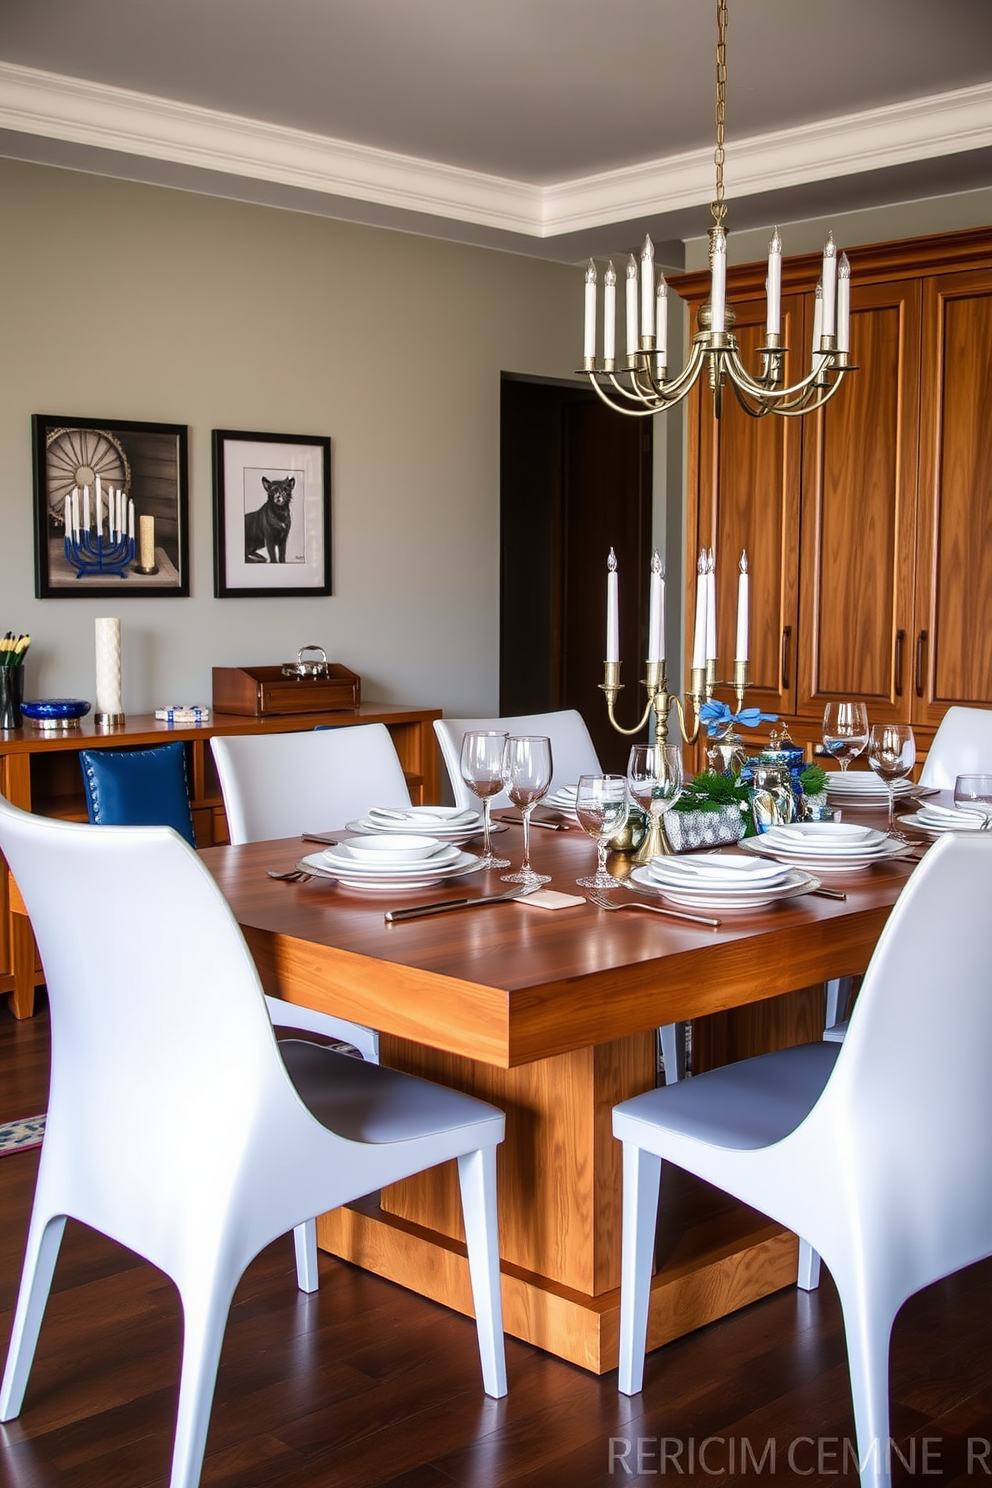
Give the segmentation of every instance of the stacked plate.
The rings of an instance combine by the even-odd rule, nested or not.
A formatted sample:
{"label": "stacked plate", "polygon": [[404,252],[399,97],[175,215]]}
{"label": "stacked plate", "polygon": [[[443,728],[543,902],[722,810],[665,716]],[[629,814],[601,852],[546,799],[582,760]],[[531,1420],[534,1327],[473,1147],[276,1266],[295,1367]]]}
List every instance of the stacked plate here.
{"label": "stacked plate", "polygon": [[463,844],[482,831],[482,817],[478,811],[454,807],[430,806],[405,806],[401,807],[372,807],[365,816],[347,824],[347,830],[365,834],[408,835],[412,833],[431,837],[444,844]]}
{"label": "stacked plate", "polygon": [[302,864],[308,871],[324,877],[332,877],[345,886],[366,891],[418,889],[438,884],[447,878],[476,871],[480,863],[478,856],[462,851],[456,844],[442,842],[430,837],[397,833],[355,838],[303,859]]}
{"label": "stacked plate", "polygon": [[[881,779],[872,772],[858,771],[852,772],[837,771],[828,772],[826,786],[827,793],[833,797],[836,804],[843,802],[868,807],[888,804],[888,791]],[[904,779],[894,782],[893,792],[896,800],[920,790],[913,782]]]}
{"label": "stacked plate", "polygon": [[817,873],[865,871],[875,863],[907,852],[907,843],[872,827],[844,823],[810,822],[775,826],[756,837],[743,840],[740,847],[751,854]]}
{"label": "stacked plate", "polygon": [[577,784],[572,784],[559,787],[541,800],[540,806],[556,811],[573,821],[577,820],[576,816]]}
{"label": "stacked plate", "polygon": [[947,832],[976,831],[985,829],[992,810],[977,803],[947,808],[935,803],[927,803],[920,806],[915,814],[901,817],[901,824],[908,824],[928,833],[939,834]]}
{"label": "stacked plate", "polygon": [[749,910],[804,893],[818,886],[816,878],[796,867],[758,861],[738,853],[698,853],[686,856],[656,857],[644,868],[635,869],[630,876],[634,882],[661,895],[675,904],[689,908],[732,910]]}

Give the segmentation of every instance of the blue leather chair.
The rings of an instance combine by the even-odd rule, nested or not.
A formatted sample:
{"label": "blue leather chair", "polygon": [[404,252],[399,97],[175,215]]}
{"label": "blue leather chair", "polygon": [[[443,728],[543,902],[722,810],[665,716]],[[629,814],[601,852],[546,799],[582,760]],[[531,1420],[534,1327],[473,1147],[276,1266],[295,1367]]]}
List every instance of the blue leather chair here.
{"label": "blue leather chair", "polygon": [[191,846],[196,846],[186,770],[185,746],[178,741],[160,746],[122,750],[81,750],[79,756],[84,778],[89,819],[94,824],[127,825],[167,825],[173,827]]}

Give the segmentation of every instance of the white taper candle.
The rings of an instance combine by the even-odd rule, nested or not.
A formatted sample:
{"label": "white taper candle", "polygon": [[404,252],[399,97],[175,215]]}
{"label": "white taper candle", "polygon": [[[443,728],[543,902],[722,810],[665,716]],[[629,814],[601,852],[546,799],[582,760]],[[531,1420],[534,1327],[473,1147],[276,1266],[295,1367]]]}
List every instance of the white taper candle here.
{"label": "white taper candle", "polygon": [[608,559],[607,590],[607,607],[606,662],[619,662],[618,574],[615,551],[611,547]]}

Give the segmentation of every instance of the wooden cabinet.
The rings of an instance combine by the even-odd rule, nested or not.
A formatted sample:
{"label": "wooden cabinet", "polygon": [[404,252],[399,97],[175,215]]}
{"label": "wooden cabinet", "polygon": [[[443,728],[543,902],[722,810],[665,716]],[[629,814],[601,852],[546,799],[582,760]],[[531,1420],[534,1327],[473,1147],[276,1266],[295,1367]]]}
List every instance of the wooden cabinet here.
{"label": "wooden cabinet", "polygon": [[[796,742],[818,742],[824,704],[834,698],[863,697],[873,720],[911,720],[923,753],[948,705],[992,706],[992,632],[986,622],[992,602],[992,323],[992,230],[981,231],[848,251],[852,267],[852,354],[858,367],[823,410],[801,419],[749,419],[729,396],[717,422],[708,388],[695,390],[689,405],[687,546],[692,566],[702,545],[717,550],[719,655],[733,657],[737,558],[746,547],[751,568],[752,682],[747,701],[787,719]],[[790,261],[784,274],[784,335],[792,350],[791,377],[809,364],[812,300],[819,259]],[[765,266],[760,264],[730,271],[727,287],[745,360],[752,366],[763,323]],[[703,275],[672,281],[695,311],[709,286]],[[694,594],[690,585],[686,635],[692,635]]]}
{"label": "wooden cabinet", "polygon": [[[129,717],[123,728],[100,732],[86,719],[81,727],[61,734],[45,734],[27,727],[13,731],[0,731],[0,792],[19,808],[67,820],[88,820],[79,755],[81,749],[147,746],[179,740],[187,745],[187,767],[198,847],[223,844],[229,840],[221,793],[209,744],[211,735],[294,732],[320,725],[340,727],[381,722],[390,730],[414,803],[433,804],[440,800],[440,761],[432,723],[443,715],[440,710],[366,703],[351,711],[252,718],[214,712],[209,723],[197,726],[173,726],[152,717]],[[17,888],[0,857],[0,994],[11,992],[11,1008],[17,1017],[31,1016],[35,987],[42,981],[31,932]],[[344,826],[340,823],[317,823],[314,827]]]}

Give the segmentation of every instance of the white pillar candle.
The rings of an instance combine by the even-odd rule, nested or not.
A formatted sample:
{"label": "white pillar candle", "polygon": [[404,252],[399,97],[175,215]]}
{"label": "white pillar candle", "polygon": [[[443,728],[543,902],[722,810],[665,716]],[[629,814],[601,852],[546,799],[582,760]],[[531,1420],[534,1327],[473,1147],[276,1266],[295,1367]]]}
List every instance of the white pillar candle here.
{"label": "white pillar candle", "polygon": [[597,276],[594,261],[589,258],[585,275],[584,329],[583,352],[584,359],[594,359],[596,348],[596,320]]}
{"label": "white pillar candle", "polygon": [[697,576],[692,659],[691,666],[695,668],[703,668],[705,663],[706,615],[705,549],[697,561]]}
{"label": "white pillar candle", "polygon": [[65,535],[69,538],[72,534],[72,516],[71,495],[67,495],[64,504],[64,525]]}
{"label": "white pillar candle", "polygon": [[617,278],[612,259],[608,264],[604,278],[604,359],[615,360],[616,338],[616,290]]}
{"label": "white pillar candle", "polygon": [[706,633],[705,656],[707,662],[717,657],[716,606],[715,561],[713,550],[710,550],[707,562],[706,581]]}
{"label": "white pillar candle", "polygon": [[710,255],[711,275],[711,329],[715,332],[725,331],[726,311],[726,236],[722,228],[714,228],[712,232]]}
{"label": "white pillar candle", "polygon": [[608,559],[607,590],[607,607],[606,662],[619,662],[618,578],[615,550],[611,548]]}
{"label": "white pillar candle", "polygon": [[654,249],[650,237],[646,236],[641,250],[640,283],[641,336],[645,337],[654,335],[655,323]]}
{"label": "white pillar candle", "polygon": [[748,660],[749,628],[749,581],[746,551],[742,551],[739,566],[736,646],[735,660],[744,661]]}
{"label": "white pillar candle", "polygon": [[653,554],[650,579],[649,602],[648,664],[659,663],[665,660],[665,631],[664,622],[665,584],[663,568],[659,553],[656,549]]}
{"label": "white pillar candle", "polygon": [[134,506],[133,500],[129,500],[128,505],[128,537],[133,542],[135,535]]}
{"label": "white pillar candle", "polygon": [[121,704],[121,623],[119,618],[97,618],[95,623],[96,667],[96,698],[95,713],[104,715],[119,714],[123,711]]}
{"label": "white pillar candle", "polygon": [[83,529],[88,532],[90,529],[90,493],[89,486],[85,485],[83,489]]}
{"label": "white pillar candle", "polygon": [[637,263],[633,254],[629,254],[626,274],[626,351],[629,358],[637,352],[639,345],[638,290],[638,274]]}
{"label": "white pillar candle", "polygon": [[768,336],[779,334],[781,329],[781,287],[782,265],[782,242],[776,226],[769,245],[767,283],[766,332]]}
{"label": "white pillar candle", "polygon": [[668,287],[664,274],[660,273],[658,278],[656,308],[656,347],[660,362],[665,363],[667,356],[668,306]]}
{"label": "white pillar candle", "polygon": [[836,245],[830,232],[824,248],[822,271],[823,303],[822,333],[826,336],[834,336],[836,331],[836,306],[837,260]]}
{"label": "white pillar candle", "polygon": [[847,353],[850,349],[850,264],[846,254],[842,253],[838,263],[837,308],[837,351]]}
{"label": "white pillar candle", "polygon": [[140,567],[146,571],[155,567],[155,519],[152,515],[142,514],[139,519],[140,555]]}
{"label": "white pillar candle", "polygon": [[73,491],[72,504],[72,523],[73,537],[78,540],[79,534],[80,511],[79,506],[79,490],[76,486]]}

